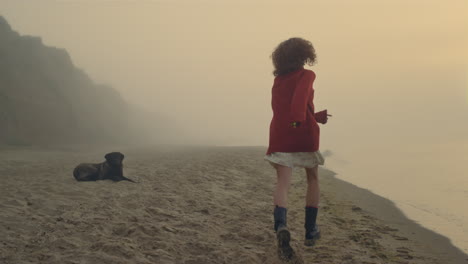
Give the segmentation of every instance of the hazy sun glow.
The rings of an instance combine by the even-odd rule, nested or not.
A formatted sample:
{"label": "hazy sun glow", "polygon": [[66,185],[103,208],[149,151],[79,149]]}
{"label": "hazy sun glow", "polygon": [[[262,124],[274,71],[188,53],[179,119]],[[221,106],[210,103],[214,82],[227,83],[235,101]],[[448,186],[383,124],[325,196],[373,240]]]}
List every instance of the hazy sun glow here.
{"label": "hazy sun glow", "polygon": [[[375,133],[368,135],[377,125],[381,136],[399,141],[410,134],[425,139],[439,134],[428,121],[445,123],[444,132],[451,134],[468,134],[468,126],[454,121],[467,119],[466,57],[459,55],[467,53],[467,2],[463,0],[439,1],[381,1],[361,0],[350,2],[334,0],[330,1],[294,1],[294,5],[280,1],[204,1],[195,3],[187,1],[52,1],[2,0],[1,12],[20,33],[41,36],[46,44],[67,48],[77,66],[85,69],[96,80],[111,84],[129,100],[162,114],[180,123],[200,141],[221,144],[266,144],[268,123],[271,117],[269,103],[270,89],[272,82],[270,53],[277,43],[292,36],[299,36],[312,40],[318,53],[318,64],[313,68],[316,72],[317,106],[336,114],[335,123],[328,128],[326,140],[350,142],[340,134],[343,129],[352,127],[364,139],[374,138]],[[390,129],[396,125],[406,127],[405,131]]]}

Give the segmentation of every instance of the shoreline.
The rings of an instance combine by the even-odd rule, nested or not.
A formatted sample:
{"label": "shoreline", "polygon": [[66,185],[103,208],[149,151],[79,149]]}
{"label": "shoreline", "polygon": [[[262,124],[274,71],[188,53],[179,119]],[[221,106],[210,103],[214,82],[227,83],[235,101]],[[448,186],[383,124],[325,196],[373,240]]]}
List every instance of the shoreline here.
{"label": "shoreline", "polygon": [[414,251],[414,255],[426,255],[440,261],[436,263],[453,263],[455,264],[468,263],[468,255],[460,249],[453,245],[450,239],[423,226],[410,219],[398,208],[394,202],[378,195],[368,190],[332,176],[327,179],[322,179],[326,189],[333,194],[334,198],[344,202],[348,201],[357,207],[361,208],[368,214],[377,219],[386,225],[398,230],[399,235],[407,239],[409,245]]}
{"label": "shoreline", "polygon": [[[0,223],[7,228],[0,230],[0,262],[5,263],[183,263],[281,263],[276,256],[275,234],[272,230],[272,207],[271,194],[274,182],[274,170],[263,159],[264,147],[181,147],[173,149],[167,146],[158,149],[124,148],[120,150],[126,155],[124,171],[127,177],[137,180],[139,184],[104,181],[79,183],[72,178],[71,171],[79,162],[100,162],[111,148],[100,147],[90,150],[65,146],[60,148],[10,148],[0,150],[0,175],[4,183],[0,187]],[[297,255],[293,263],[396,264],[433,264],[468,263],[468,256],[452,245],[449,239],[423,227],[405,217],[393,202],[337,178],[332,171],[321,168],[320,175],[322,191],[318,222],[322,230],[322,237],[312,249],[303,247],[303,230],[305,179],[302,171],[294,171],[289,200],[288,224],[292,234],[292,243]]]}

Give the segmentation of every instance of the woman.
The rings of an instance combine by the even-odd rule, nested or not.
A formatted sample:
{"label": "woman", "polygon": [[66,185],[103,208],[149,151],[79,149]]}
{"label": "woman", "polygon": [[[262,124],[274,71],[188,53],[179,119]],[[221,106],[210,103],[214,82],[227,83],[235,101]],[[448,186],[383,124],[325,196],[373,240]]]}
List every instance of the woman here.
{"label": "woman", "polygon": [[320,236],[320,231],[316,224],[319,202],[318,165],[324,165],[324,159],[319,151],[319,127],[317,123],[326,124],[328,117],[326,110],[316,113],[313,104],[314,94],[313,83],[316,77],[313,71],[304,69],[304,64],[313,65],[316,59],[316,55],[313,46],[309,41],[299,38],[291,38],[279,44],[272,54],[272,59],[275,69],[273,73],[275,77],[272,92],[272,102],[273,116],[270,126],[270,132],[269,147],[265,157],[277,171],[277,181],[274,193],[274,228],[277,234],[279,248],[286,255],[291,254],[292,250],[289,245],[290,233],[287,227],[287,195],[291,180],[293,167],[305,168],[307,176],[307,189],[305,205],[305,245],[312,246]]}

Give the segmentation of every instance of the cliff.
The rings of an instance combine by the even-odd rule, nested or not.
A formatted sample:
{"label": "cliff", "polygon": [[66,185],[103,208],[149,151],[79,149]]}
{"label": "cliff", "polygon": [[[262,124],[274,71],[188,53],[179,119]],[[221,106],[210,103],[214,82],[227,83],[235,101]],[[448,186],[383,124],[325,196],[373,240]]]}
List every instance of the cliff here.
{"label": "cliff", "polygon": [[75,66],[66,50],[58,48],[45,46],[40,37],[22,36],[13,30],[5,19],[0,16],[0,143],[13,144],[29,144],[70,143],[119,142],[127,140],[132,130],[137,130],[134,121],[130,120],[131,116],[136,116],[132,108],[124,101],[116,90],[106,85],[97,84],[82,70]]}

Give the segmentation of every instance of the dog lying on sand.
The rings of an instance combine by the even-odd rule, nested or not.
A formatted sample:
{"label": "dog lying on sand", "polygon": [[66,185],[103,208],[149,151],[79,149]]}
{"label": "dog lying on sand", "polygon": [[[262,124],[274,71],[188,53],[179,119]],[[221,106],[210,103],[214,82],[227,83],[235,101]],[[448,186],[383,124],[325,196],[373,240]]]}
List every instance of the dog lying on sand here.
{"label": "dog lying on sand", "polygon": [[112,152],[105,155],[106,161],[101,163],[83,163],[78,165],[73,171],[73,175],[77,181],[90,181],[105,180],[107,179],[115,181],[120,181],[125,180],[136,183],[132,180],[123,176],[123,163],[124,155],[119,152]]}

